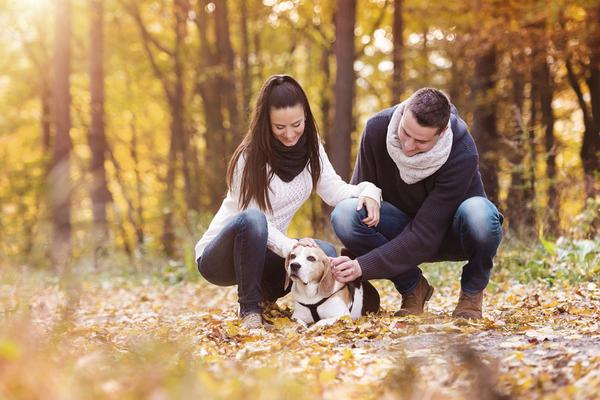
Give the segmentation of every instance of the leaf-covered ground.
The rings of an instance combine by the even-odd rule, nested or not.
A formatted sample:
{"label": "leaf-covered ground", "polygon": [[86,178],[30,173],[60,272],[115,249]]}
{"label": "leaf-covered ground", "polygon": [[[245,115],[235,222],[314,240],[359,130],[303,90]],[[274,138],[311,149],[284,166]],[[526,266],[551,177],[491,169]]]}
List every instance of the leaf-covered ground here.
{"label": "leaf-covered ground", "polygon": [[497,272],[485,298],[484,321],[471,322],[449,318],[458,294],[459,263],[439,267],[431,266],[424,269],[437,288],[424,316],[400,318],[392,316],[401,299],[388,282],[375,281],[382,295],[382,313],[352,322],[347,319],[327,328],[305,330],[289,320],[291,301],[285,297],[268,314],[273,324],[271,329],[252,334],[238,328],[235,289],[214,287],[201,280],[172,283],[160,276],[85,274],[67,285],[47,276],[26,279],[27,269],[3,278],[0,299],[3,322],[0,331],[0,398],[268,398],[400,398],[404,399],[503,398],[596,399],[600,390],[600,286],[594,277],[581,276],[579,281],[532,279],[525,283],[511,277],[511,271]]}

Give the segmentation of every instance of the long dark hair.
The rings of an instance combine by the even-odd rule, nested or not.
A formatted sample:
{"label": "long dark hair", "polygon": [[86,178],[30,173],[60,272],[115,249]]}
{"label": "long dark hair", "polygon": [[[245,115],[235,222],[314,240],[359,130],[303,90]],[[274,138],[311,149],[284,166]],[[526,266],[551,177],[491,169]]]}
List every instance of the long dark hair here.
{"label": "long dark hair", "polygon": [[234,172],[239,159],[243,154],[246,160],[241,179],[240,192],[240,198],[241,208],[245,209],[253,198],[262,211],[272,211],[268,187],[273,174],[267,174],[266,166],[272,159],[274,150],[269,139],[272,134],[269,112],[272,108],[279,109],[302,105],[305,113],[305,127],[303,135],[307,135],[307,143],[309,155],[309,163],[313,186],[315,188],[321,172],[321,167],[319,155],[319,142],[318,129],[305,93],[299,83],[289,75],[276,75],[269,77],[260,90],[252,116],[248,131],[240,144],[235,151],[229,163],[227,174],[227,185],[231,189]]}

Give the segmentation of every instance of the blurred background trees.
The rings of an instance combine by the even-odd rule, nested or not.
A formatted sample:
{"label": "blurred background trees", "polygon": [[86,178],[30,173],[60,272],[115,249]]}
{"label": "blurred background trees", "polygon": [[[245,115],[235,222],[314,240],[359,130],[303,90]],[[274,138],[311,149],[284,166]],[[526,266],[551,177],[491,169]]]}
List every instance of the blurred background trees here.
{"label": "blurred background trees", "polygon": [[[0,254],[28,263],[60,265],[70,256],[97,262],[108,252],[121,251],[133,258],[145,253],[165,255],[175,259],[192,258],[192,249],[224,197],[227,160],[246,130],[255,95],[265,78],[275,73],[291,73],[305,87],[332,162],[343,179],[350,176],[362,127],[371,114],[397,103],[422,86],[436,86],[448,93],[477,141],[487,193],[505,214],[507,234],[524,238],[551,237],[568,234],[595,235],[598,226],[600,122],[600,2],[588,0],[518,1],[472,0],[435,3],[416,0],[291,0],[27,0],[0,2],[0,169]],[[328,222],[320,200],[313,198],[293,221],[291,235],[326,235]],[[592,215],[584,226],[574,218],[584,211]]]}

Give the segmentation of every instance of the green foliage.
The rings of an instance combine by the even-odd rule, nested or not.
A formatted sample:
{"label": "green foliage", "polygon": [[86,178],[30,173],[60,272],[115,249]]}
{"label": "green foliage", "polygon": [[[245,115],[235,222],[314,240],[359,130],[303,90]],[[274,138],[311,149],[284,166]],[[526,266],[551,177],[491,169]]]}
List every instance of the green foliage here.
{"label": "green foliage", "polygon": [[569,239],[562,237],[554,242],[542,238],[536,243],[521,242],[514,240],[509,240],[502,244],[502,250],[498,256],[494,273],[498,275],[494,279],[504,279],[513,278],[523,283],[538,280],[544,281],[551,285],[563,282],[592,281],[597,283],[600,279],[600,241],[594,240]]}
{"label": "green foliage", "polygon": [[570,226],[570,235],[577,238],[591,238],[600,236],[600,197],[587,199],[585,206],[579,214],[575,216],[573,222]]}

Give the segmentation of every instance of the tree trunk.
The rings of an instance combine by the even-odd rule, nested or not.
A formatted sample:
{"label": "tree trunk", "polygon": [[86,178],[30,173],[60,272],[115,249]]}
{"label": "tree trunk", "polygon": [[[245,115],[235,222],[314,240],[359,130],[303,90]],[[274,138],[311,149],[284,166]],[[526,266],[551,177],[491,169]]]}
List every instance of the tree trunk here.
{"label": "tree trunk", "polygon": [[581,155],[586,181],[586,194],[588,198],[594,198],[600,189],[598,186],[600,170],[600,27],[597,21],[600,16],[600,5],[588,11],[588,24],[591,29],[587,42],[590,52],[589,74],[586,80],[590,95],[590,120],[585,129],[581,151]]}
{"label": "tree trunk", "polygon": [[331,79],[330,58],[332,53],[330,48],[321,48],[320,62],[321,66],[322,88],[320,91],[320,105],[322,118],[321,125],[320,123],[322,137],[325,142],[325,148],[328,153],[331,151],[331,141],[334,135],[331,129],[332,124],[331,119]]}
{"label": "tree trunk", "polygon": [[250,53],[249,44],[248,17],[247,0],[239,0],[239,4],[241,16],[240,24],[241,36],[241,64],[242,72],[241,70],[242,104],[242,112],[245,113],[250,110],[251,94],[251,76],[249,60],[249,51]]}
{"label": "tree trunk", "polygon": [[105,129],[104,94],[103,47],[103,0],[90,0],[90,7],[90,79],[90,99],[91,121],[88,138],[91,155],[91,163],[90,167],[91,177],[91,196],[94,225],[93,233],[96,250],[105,243],[108,236],[107,215],[107,205],[111,200],[111,195],[108,189],[105,168],[106,142]]}
{"label": "tree trunk", "polygon": [[464,36],[459,36],[457,35],[454,41],[449,44],[449,54],[451,61],[451,65],[450,69],[451,77],[449,82],[448,93],[451,101],[462,114],[462,118],[466,120],[467,119],[467,115],[470,111],[469,106],[472,102],[467,99],[465,94],[469,92],[467,88],[469,81],[468,75],[463,72],[468,69],[467,65],[470,57],[466,55],[466,48],[468,47],[467,40]]}
{"label": "tree trunk", "polygon": [[221,89],[219,92],[223,97],[223,103],[226,107],[227,111],[227,116],[228,144],[225,156],[228,159],[242,139],[239,118],[239,111],[236,86],[235,63],[235,58],[229,31],[229,21],[227,3],[225,0],[217,0],[215,9],[217,49],[217,53],[219,57],[220,69],[220,80]]}
{"label": "tree trunk", "polygon": [[71,124],[70,109],[71,100],[70,91],[70,50],[71,28],[71,7],[70,0],[57,0],[56,11],[56,28],[54,50],[54,73],[53,108],[56,137],[54,148],[52,171],[49,176],[50,182],[53,233],[50,251],[50,258],[54,266],[61,271],[65,269],[69,257],[71,240],[71,212],[70,208],[71,198],[70,159],[71,140],[70,135]]}
{"label": "tree trunk", "polygon": [[401,100],[404,84],[402,76],[404,65],[404,50],[403,31],[404,27],[403,14],[403,0],[394,0],[393,32],[393,63],[394,63],[392,87],[392,103],[396,103]]}
{"label": "tree trunk", "polygon": [[486,193],[489,199],[497,205],[499,200],[498,163],[497,145],[498,139],[496,124],[496,105],[495,92],[496,80],[495,76],[497,68],[496,61],[496,48],[492,45],[476,57],[475,64],[474,78],[470,85],[475,101],[475,106],[473,120],[473,131],[476,138],[480,157],[480,168]]}
{"label": "tree trunk", "polygon": [[533,194],[531,186],[532,182],[530,175],[532,159],[531,154],[531,144],[529,140],[529,132],[523,113],[525,100],[524,96],[525,82],[525,74],[517,69],[519,65],[523,65],[524,61],[521,57],[513,59],[512,82],[514,109],[514,135],[513,139],[514,151],[507,154],[511,167],[511,181],[509,189],[505,213],[511,230],[519,235],[528,235],[535,232],[535,207]]}
{"label": "tree trunk", "polygon": [[[140,163],[138,153],[138,137],[136,121],[137,119],[135,113],[132,113],[132,117],[130,121],[130,127],[132,135],[130,150],[130,154],[134,164],[134,172],[135,174],[137,207],[134,207],[132,200],[128,202],[130,219],[136,234],[137,246],[140,251],[144,250],[143,246],[145,241],[145,235],[143,227],[144,223],[144,218],[143,199],[145,194],[143,189],[142,180],[140,172]],[[125,191],[124,186],[122,191]],[[123,196],[127,198],[126,194]]]}
{"label": "tree trunk", "polygon": [[[514,138],[513,140],[515,151],[509,154],[509,161],[511,164],[511,181],[508,194],[507,202],[508,206],[505,212],[511,231],[519,233],[526,227],[523,220],[522,215],[527,206],[523,195],[526,182],[524,178],[524,165],[525,159],[524,152],[525,148],[523,139],[526,139],[523,119],[524,87],[524,75],[513,68],[512,73],[512,82],[514,109]],[[513,60],[513,66],[517,63]]]}
{"label": "tree trunk", "polygon": [[186,34],[187,2],[183,0],[175,0],[173,7],[175,36],[173,55],[173,70],[174,76],[170,85],[166,75],[161,78],[164,82],[164,86],[168,88],[166,92],[171,116],[170,131],[170,143],[166,181],[167,187],[165,194],[165,213],[163,223],[163,230],[162,241],[165,254],[171,258],[175,253],[175,238],[173,217],[176,201],[175,195],[177,174],[180,160],[184,180],[186,205],[189,210],[198,207],[198,200],[195,194],[198,185],[192,181],[188,165],[187,154],[188,142],[185,127],[185,110],[184,71],[182,50]]}
{"label": "tree trunk", "polygon": [[352,109],[354,97],[354,87],[355,81],[354,68],[355,52],[354,33],[356,17],[356,0],[337,0],[336,7],[335,27],[336,33],[335,45],[336,67],[336,78],[334,91],[335,105],[333,128],[333,151],[331,155],[333,167],[344,180],[349,180],[350,174],[351,137],[353,124]]}
{"label": "tree trunk", "polygon": [[182,170],[184,178],[186,206],[188,210],[200,211],[199,196],[199,186],[198,177],[194,175],[195,168],[190,165],[198,161],[192,158],[190,133],[185,124],[186,113],[185,106],[186,102],[185,87],[184,81],[185,77],[185,72],[183,48],[185,45],[185,38],[187,35],[187,17],[189,10],[189,4],[187,0],[176,0],[174,8],[176,37],[174,55],[174,90],[172,102],[173,114],[172,112],[174,134],[178,137],[178,145],[177,150],[182,162]]}
{"label": "tree trunk", "polygon": [[431,80],[430,66],[429,57],[429,47],[428,38],[429,26],[424,26],[422,34],[422,45],[420,51],[421,59],[423,60],[422,69],[420,72],[419,77],[420,82],[424,82],[424,86],[427,86]]}
{"label": "tree trunk", "polygon": [[42,139],[42,144],[43,154],[46,155],[50,152],[51,146],[52,129],[51,125],[52,121],[52,96],[50,86],[51,86],[50,79],[47,72],[42,72],[41,75],[42,82],[41,83],[41,91],[40,95],[41,99],[41,117]]}
{"label": "tree trunk", "polygon": [[205,134],[206,147],[204,161],[204,166],[206,186],[210,188],[209,195],[209,209],[214,212],[218,208],[226,189],[225,179],[227,166],[227,160],[226,156],[229,144],[227,138],[227,133],[223,124],[225,120],[222,110],[222,100],[217,73],[212,72],[218,69],[219,63],[218,57],[209,39],[209,21],[206,9],[207,0],[199,1],[197,12],[198,17],[196,21],[199,35],[199,54],[201,62],[196,79],[196,89],[201,98],[206,129]]}
{"label": "tree trunk", "polygon": [[[143,220],[140,216],[139,221],[136,221],[134,204],[132,199],[127,190],[127,186],[123,177],[123,170],[110,147],[107,150],[107,154],[109,159],[113,165],[115,173],[115,179],[121,191],[121,193],[127,205],[127,218],[129,222],[133,227],[136,233],[138,244],[144,244],[143,236],[144,237],[142,225]],[[123,227],[121,212],[116,202],[113,202],[113,212],[116,225],[120,231],[123,242],[124,249],[128,255],[132,254],[131,248],[126,230]],[[138,246],[141,250],[144,248]]]}
{"label": "tree trunk", "polygon": [[552,108],[553,92],[552,78],[548,64],[546,60],[546,49],[543,49],[537,61],[539,62],[535,75],[539,82],[539,97],[541,116],[541,120],[544,127],[546,162],[546,177],[548,181],[547,190],[547,198],[548,202],[545,214],[546,226],[545,231],[552,236],[559,235],[559,223],[560,219],[559,215],[560,200],[557,188],[556,163],[554,128],[554,116]]}
{"label": "tree trunk", "polygon": [[[538,161],[537,148],[537,141],[538,143],[536,128],[539,121],[538,103],[536,100],[538,97],[539,89],[536,80],[533,75],[530,78],[531,85],[530,94],[530,115],[528,123],[528,149],[530,152],[529,172],[527,175],[531,181],[527,187],[531,190],[530,198],[534,200],[537,198],[536,191],[537,182],[536,167]],[[537,212],[539,207],[535,207],[536,221],[537,223]]]}

